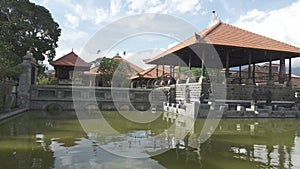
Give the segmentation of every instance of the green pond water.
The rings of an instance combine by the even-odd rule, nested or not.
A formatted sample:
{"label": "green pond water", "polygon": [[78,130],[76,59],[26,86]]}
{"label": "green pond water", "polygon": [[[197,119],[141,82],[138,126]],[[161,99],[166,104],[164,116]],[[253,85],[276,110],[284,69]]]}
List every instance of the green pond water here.
{"label": "green pond water", "polygon": [[[190,119],[183,118],[172,121],[166,114],[156,115],[154,120],[150,123],[145,122],[139,123],[129,120],[117,112],[104,112],[100,114],[96,112],[82,112],[78,115],[74,112],[49,113],[38,111],[31,111],[10,119],[0,121],[0,169],[7,169],[51,168],[60,169],[77,169],[81,168],[88,169],[147,169],[156,168],[161,169],[165,168],[176,169],[256,169],[267,168],[277,169],[287,168],[300,169],[300,119],[222,119],[214,128],[208,124],[207,138],[201,137],[201,132],[205,123],[205,119],[197,119],[194,126]],[[147,117],[143,113],[141,117]]]}

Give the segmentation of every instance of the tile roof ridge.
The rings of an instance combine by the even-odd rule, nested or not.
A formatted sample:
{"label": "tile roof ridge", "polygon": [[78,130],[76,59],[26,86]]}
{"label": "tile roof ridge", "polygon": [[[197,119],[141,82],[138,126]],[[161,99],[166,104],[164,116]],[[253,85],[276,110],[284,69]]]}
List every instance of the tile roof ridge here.
{"label": "tile roof ridge", "polygon": [[54,61],[50,61],[52,62],[56,62],[60,60],[66,56],[72,54],[72,53],[77,57],[79,57],[77,54],[72,51],[70,52],[67,54],[66,54]]}
{"label": "tile roof ridge", "polygon": [[211,33],[222,24],[225,24],[221,21],[218,21],[217,23],[208,27],[200,32],[199,32],[201,36],[201,40],[205,38],[206,37]]}

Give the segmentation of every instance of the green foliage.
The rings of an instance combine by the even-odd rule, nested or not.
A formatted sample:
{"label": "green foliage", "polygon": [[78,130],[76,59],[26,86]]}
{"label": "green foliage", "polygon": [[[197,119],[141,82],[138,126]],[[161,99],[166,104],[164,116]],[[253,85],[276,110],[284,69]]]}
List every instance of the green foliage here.
{"label": "green foliage", "polygon": [[[110,58],[102,57],[104,58],[99,58],[97,59],[93,62],[92,63],[99,66],[98,71],[99,72],[101,72],[100,77],[102,79],[103,83],[104,86],[108,86],[121,87],[128,85],[129,72],[131,71],[130,65],[125,62],[122,62],[121,60]],[[114,84],[111,84],[113,78],[115,79],[114,82]]]}
{"label": "green foliage", "polygon": [[[18,1],[20,0],[2,0],[0,3],[0,71],[5,70],[9,71],[1,74],[5,74],[7,78],[14,78],[16,73],[18,70],[18,68],[14,67],[22,62],[22,58],[26,53],[29,48],[33,54],[34,58],[40,61],[44,61],[46,57],[50,60],[54,59],[55,53],[55,49],[58,45],[57,44],[58,38],[61,33],[59,26],[53,19],[50,13],[47,9],[43,7],[30,2],[27,0]],[[4,78],[3,76],[0,78]]]}
{"label": "green foliage", "polygon": [[37,79],[39,85],[53,85],[57,84],[57,82],[55,77],[48,77],[40,75],[39,75]]}

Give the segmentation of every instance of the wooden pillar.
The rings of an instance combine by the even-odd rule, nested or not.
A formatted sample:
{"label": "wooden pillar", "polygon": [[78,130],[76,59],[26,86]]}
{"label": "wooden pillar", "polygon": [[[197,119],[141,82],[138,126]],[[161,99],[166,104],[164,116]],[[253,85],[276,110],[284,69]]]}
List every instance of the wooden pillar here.
{"label": "wooden pillar", "polygon": [[284,84],[285,80],[285,72],[286,74],[285,69],[285,58],[281,58],[280,61],[280,66],[279,75],[278,79],[279,77],[279,82],[280,84]]}
{"label": "wooden pillar", "polygon": [[156,81],[158,81],[158,63],[156,66]]}
{"label": "wooden pillar", "polygon": [[188,72],[188,78],[191,78],[191,56],[189,54],[189,62],[188,67],[189,65]]}
{"label": "wooden pillar", "polygon": [[202,61],[201,70],[201,76],[204,77],[205,75],[205,70],[206,72],[205,68],[204,61]]}
{"label": "wooden pillar", "polygon": [[226,68],[225,75],[227,79],[229,76],[229,52],[230,51],[226,50]]}
{"label": "wooden pillar", "polygon": [[289,78],[288,80],[290,83],[291,79],[292,69],[291,64],[292,66],[291,58],[289,58]]}
{"label": "wooden pillar", "polygon": [[164,87],[165,83],[165,79],[164,74],[165,76],[164,69],[165,65],[163,65],[162,70],[162,84]]}
{"label": "wooden pillar", "polygon": [[252,64],[253,68],[252,73],[253,84],[255,84],[255,77],[256,79],[255,74],[255,63]]}
{"label": "wooden pillar", "polygon": [[203,48],[202,53],[202,59],[201,72],[201,76],[204,77],[205,75],[205,64],[204,66],[205,59],[204,61],[205,52]]}
{"label": "wooden pillar", "polygon": [[180,78],[181,76],[181,66],[179,62],[178,67],[177,77],[178,75],[177,80],[177,82],[175,83],[179,84],[181,80]]}
{"label": "wooden pillar", "polygon": [[252,54],[253,53],[249,52],[248,63],[248,80],[252,79],[251,78],[251,64],[252,58]]}
{"label": "wooden pillar", "polygon": [[242,82],[242,70],[240,65],[239,67],[239,84],[243,83]]}
{"label": "wooden pillar", "polygon": [[[272,70],[273,72],[272,67],[272,58],[273,57],[269,56],[269,77],[268,84],[270,85],[274,84],[273,79],[273,75]],[[267,56],[267,53],[264,54]]]}
{"label": "wooden pillar", "polygon": [[289,60],[289,74],[288,81],[286,85],[289,86],[293,86],[292,77],[292,62],[290,57]]}
{"label": "wooden pillar", "polygon": [[172,68],[172,76],[174,79],[175,73],[175,65],[173,65]]}

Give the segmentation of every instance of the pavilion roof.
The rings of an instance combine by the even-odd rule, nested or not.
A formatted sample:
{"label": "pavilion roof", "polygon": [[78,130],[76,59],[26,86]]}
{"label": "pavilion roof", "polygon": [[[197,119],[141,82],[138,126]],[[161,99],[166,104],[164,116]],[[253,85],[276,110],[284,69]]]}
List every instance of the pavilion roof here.
{"label": "pavilion roof", "polygon": [[[228,52],[230,56],[230,61],[229,65],[230,67],[248,64],[249,60],[248,59],[249,52],[252,52],[252,63],[258,63],[265,62],[269,61],[271,56],[271,60],[278,60],[283,57],[284,58],[300,57],[300,48],[291,45],[254,33],[244,30],[234,26],[218,21],[217,23],[192,36],[171,48],[146,62],[149,64],[163,64],[178,65],[177,62],[171,61],[175,55],[181,59],[187,64],[187,54],[195,58],[195,49],[204,49],[203,46],[213,46],[220,58],[222,62],[223,66],[225,66],[226,60],[226,52]],[[201,65],[201,59],[192,60],[192,66],[197,66]]]}
{"label": "pavilion roof", "polygon": [[86,62],[76,54],[73,51],[69,53],[54,61],[52,61],[49,63],[53,66],[69,66],[73,67],[77,66],[82,67],[89,67],[92,65]]}

